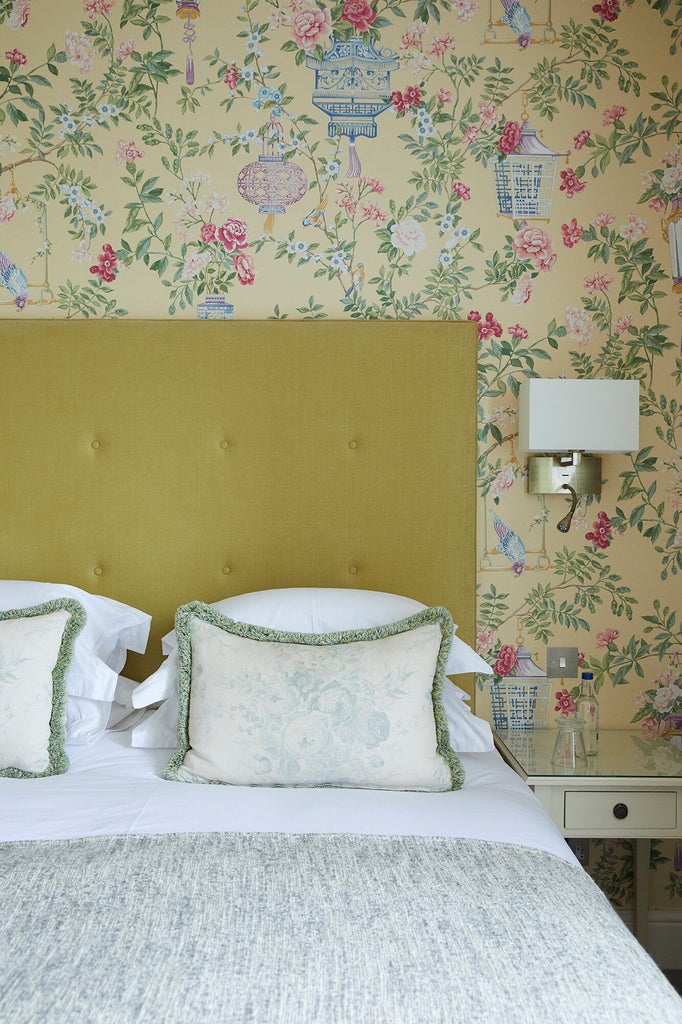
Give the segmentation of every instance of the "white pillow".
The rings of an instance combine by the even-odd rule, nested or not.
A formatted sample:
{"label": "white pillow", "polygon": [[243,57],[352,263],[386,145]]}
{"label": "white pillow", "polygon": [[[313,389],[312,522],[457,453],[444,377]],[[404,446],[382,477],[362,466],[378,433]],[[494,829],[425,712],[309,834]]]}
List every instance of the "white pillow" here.
{"label": "white pillow", "polygon": [[306,633],[274,630],[233,621],[208,605],[196,602],[179,609],[175,619],[180,657],[179,749],[169,762],[165,777],[177,781],[258,786],[326,786],[434,792],[460,788],[464,777],[462,766],[450,746],[441,694],[452,629],[451,615],[441,608],[430,608],[388,625],[330,633]]}
{"label": "white pillow", "polygon": [[[240,622],[285,631],[309,633],[328,633],[386,625],[423,610],[426,606],[420,602],[402,596],[380,592],[339,588],[285,588],[248,593],[225,599],[210,605],[226,616]],[[162,638],[162,651],[170,657],[134,691],[132,699],[133,708],[147,707],[177,695],[178,677],[177,659],[172,656],[178,647],[174,629]],[[492,668],[465,642],[454,635],[446,667],[446,675],[470,673],[492,674]]]}
{"label": "white pillow", "polygon": [[[465,702],[470,699],[470,695],[446,678],[443,685],[442,698],[445,709],[452,748],[459,753],[490,751],[495,748],[490,724],[485,720],[474,715]],[[171,748],[176,747],[178,742],[177,727],[179,708],[178,696],[174,695],[161,703],[158,709],[146,711],[142,720],[131,729],[131,746],[145,748],[162,747]],[[169,656],[175,659],[177,668],[177,654]]]}
{"label": "white pillow", "polygon": [[66,718],[67,740],[71,743],[91,742],[104,731],[115,692],[119,673],[126,659],[128,649],[142,654],[146,648],[152,617],[139,610],[103,596],[90,594],[74,586],[33,581],[14,581],[0,580],[0,611],[37,605],[60,598],[70,598],[78,601],[86,612],[86,623],[76,642],[74,654],[65,682],[67,697]]}
{"label": "white pillow", "polygon": [[64,750],[65,736],[65,680],[73,654],[75,642],[85,623],[85,611],[79,603],[70,599],[57,599],[39,605],[0,612],[0,777],[29,778],[58,774],[68,770],[68,760]]}

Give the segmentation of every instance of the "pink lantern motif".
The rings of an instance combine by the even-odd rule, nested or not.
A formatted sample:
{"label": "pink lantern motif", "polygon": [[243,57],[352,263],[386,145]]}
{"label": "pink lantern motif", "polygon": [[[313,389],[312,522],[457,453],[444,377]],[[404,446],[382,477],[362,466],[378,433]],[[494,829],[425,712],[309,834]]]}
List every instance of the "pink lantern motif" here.
{"label": "pink lantern motif", "polygon": [[281,152],[283,137],[283,126],[271,115],[269,122],[264,128],[262,134],[262,152],[257,161],[247,164],[239,173],[237,180],[237,188],[240,195],[249,202],[259,206],[259,212],[267,214],[264,229],[268,233],[272,233],[275,215],[285,212],[286,207],[299,201],[307,193],[308,183],[303,170],[293,161],[285,161]]}
{"label": "pink lantern motif", "polygon": [[183,41],[188,47],[188,51],[186,59],[186,67],[185,78],[188,85],[194,85],[194,63],[193,58],[192,45],[196,38],[196,30],[192,22],[201,16],[199,7],[201,0],[176,0],[176,16],[185,20],[185,24],[183,36]]}

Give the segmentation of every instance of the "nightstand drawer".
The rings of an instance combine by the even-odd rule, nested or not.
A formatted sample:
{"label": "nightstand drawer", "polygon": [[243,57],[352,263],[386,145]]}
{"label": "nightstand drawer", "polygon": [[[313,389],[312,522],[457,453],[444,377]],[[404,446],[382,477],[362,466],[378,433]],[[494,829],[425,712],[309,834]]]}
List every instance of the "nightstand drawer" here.
{"label": "nightstand drawer", "polygon": [[569,830],[585,829],[592,830],[606,826],[613,828],[623,825],[623,836],[628,835],[628,829],[650,829],[655,833],[659,829],[674,829],[677,824],[677,794],[673,792],[654,793],[650,791],[624,790],[620,791],[569,791],[565,792],[564,817],[564,827]]}

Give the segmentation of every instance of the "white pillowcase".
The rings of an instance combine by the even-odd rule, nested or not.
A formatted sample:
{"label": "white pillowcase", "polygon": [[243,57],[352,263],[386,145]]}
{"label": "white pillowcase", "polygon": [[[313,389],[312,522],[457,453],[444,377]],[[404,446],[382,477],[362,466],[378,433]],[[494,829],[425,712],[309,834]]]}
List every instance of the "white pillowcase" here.
{"label": "white pillowcase", "polygon": [[[211,606],[232,619],[258,626],[294,632],[327,633],[386,625],[421,611],[427,606],[413,599],[389,593],[341,588],[285,588],[242,594],[216,602]],[[168,656],[160,668],[135,689],[132,695],[132,707],[140,708],[161,704],[160,709],[132,730],[132,746],[175,746],[178,709],[178,663],[175,630],[162,639],[162,650]],[[466,711],[473,723],[460,731],[457,724],[463,716],[453,710],[453,747],[462,751],[491,749],[493,744],[489,726]],[[470,647],[454,634],[446,668],[446,675],[473,673],[492,674],[492,668]],[[445,684],[444,697],[455,692],[468,697],[461,688]],[[475,746],[457,746],[457,738]],[[475,735],[480,721],[482,736]]]}
{"label": "white pillowcase", "polygon": [[137,609],[104,596],[91,594],[71,585],[18,580],[14,581],[0,580],[0,611],[37,605],[59,598],[72,598],[80,602],[87,615],[86,625],[76,642],[74,654],[65,682],[67,696],[66,719],[67,743],[90,743],[105,730],[120,671],[124,665],[128,650],[145,653],[152,617]]}

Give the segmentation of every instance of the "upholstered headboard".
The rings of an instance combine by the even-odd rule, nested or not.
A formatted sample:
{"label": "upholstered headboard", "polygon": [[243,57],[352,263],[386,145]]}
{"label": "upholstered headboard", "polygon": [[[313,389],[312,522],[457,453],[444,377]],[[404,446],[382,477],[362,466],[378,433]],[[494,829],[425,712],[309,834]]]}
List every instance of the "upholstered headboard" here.
{"label": "upholstered headboard", "polygon": [[242,592],[284,586],[330,586],[385,590],[448,606],[466,641],[473,640],[475,591],[476,332],[473,324],[422,322],[286,321],[203,323],[188,321],[34,321],[0,320],[1,540],[2,577],[61,581],[113,597],[152,613],[154,621],[148,655],[129,659],[126,673],[141,679],[161,661],[159,637],[171,627],[176,606],[194,598],[211,601]]}

